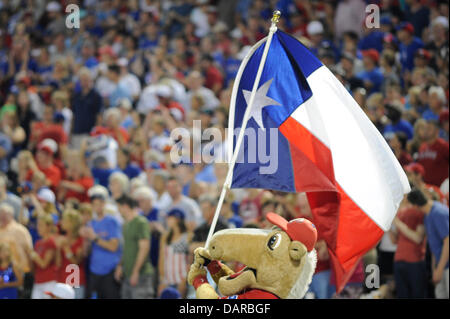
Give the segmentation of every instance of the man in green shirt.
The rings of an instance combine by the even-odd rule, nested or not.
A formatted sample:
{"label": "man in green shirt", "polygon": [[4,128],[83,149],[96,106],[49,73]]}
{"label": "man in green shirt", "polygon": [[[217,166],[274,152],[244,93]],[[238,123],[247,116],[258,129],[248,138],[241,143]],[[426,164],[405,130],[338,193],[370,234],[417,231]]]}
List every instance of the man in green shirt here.
{"label": "man in green shirt", "polygon": [[150,245],[150,228],[147,219],[139,214],[137,208],[137,202],[129,196],[125,195],[117,200],[118,208],[124,220],[123,231],[123,240],[124,238],[122,259],[117,267],[115,273],[116,280],[120,281],[122,278],[122,284],[121,295],[123,299],[145,299],[154,298],[154,271],[150,263],[149,255]]}

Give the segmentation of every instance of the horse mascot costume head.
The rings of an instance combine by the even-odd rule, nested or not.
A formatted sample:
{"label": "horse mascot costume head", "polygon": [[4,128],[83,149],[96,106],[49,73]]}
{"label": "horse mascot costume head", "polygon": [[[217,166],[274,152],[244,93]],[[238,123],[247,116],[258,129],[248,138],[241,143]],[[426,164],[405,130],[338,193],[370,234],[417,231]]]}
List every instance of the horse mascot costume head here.
{"label": "horse mascot costume head", "polygon": [[[266,218],[275,226],[270,230],[244,228],[223,230],[214,234],[206,248],[197,248],[194,253],[194,261],[190,268],[187,281],[196,288],[196,296],[200,299],[294,299],[303,298],[311,282],[315,270],[317,258],[314,247],[317,239],[317,231],[315,227],[309,220],[301,218],[295,219],[288,222],[282,217],[273,213],[269,213]],[[236,261],[246,265],[244,269],[235,273],[222,262],[230,262]],[[206,276],[207,269],[216,283],[222,298],[208,282]]]}

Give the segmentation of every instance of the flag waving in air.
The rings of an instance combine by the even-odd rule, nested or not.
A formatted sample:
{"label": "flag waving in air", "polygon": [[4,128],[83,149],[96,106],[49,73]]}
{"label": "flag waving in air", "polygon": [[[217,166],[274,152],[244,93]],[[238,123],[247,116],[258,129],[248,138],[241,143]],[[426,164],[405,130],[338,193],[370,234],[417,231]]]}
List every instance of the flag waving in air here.
{"label": "flag waving in air", "polygon": [[[247,129],[258,131],[259,139],[245,138],[240,148],[241,160],[236,162],[232,174],[231,188],[260,188],[291,192],[306,192],[317,229],[327,243],[336,278],[338,292],[342,289],[360,258],[378,242],[385,231],[389,230],[403,196],[410,190],[406,175],[384,139],[343,85],[310,51],[297,40],[279,29],[273,35],[250,112]],[[234,149],[237,140],[233,138],[233,131],[241,127],[266,42],[267,37],[252,47],[241,65],[233,87],[229,119],[229,137],[230,149]],[[253,153],[261,148],[267,151],[276,149],[276,168],[268,170],[268,163]]]}

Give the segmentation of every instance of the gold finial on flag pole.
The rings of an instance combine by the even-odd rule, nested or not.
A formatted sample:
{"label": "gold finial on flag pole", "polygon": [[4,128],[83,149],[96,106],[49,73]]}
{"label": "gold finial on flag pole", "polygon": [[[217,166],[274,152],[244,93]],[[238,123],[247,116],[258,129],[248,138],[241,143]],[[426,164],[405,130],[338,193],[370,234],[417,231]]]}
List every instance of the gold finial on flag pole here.
{"label": "gold finial on flag pole", "polygon": [[281,12],[279,10],[275,10],[273,13],[273,16],[271,20],[273,24],[277,24],[278,23],[281,16]]}

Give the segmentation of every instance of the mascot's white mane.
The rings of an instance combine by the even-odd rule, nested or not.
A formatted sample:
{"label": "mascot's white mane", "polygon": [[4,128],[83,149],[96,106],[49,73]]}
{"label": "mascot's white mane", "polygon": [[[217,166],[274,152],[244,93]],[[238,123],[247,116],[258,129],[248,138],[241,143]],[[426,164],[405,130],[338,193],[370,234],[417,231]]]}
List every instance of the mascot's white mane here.
{"label": "mascot's white mane", "polygon": [[312,280],[312,277],[315,271],[317,261],[317,257],[316,250],[314,249],[307,254],[306,258],[305,263],[299,277],[292,288],[286,299],[302,299],[306,293]]}

